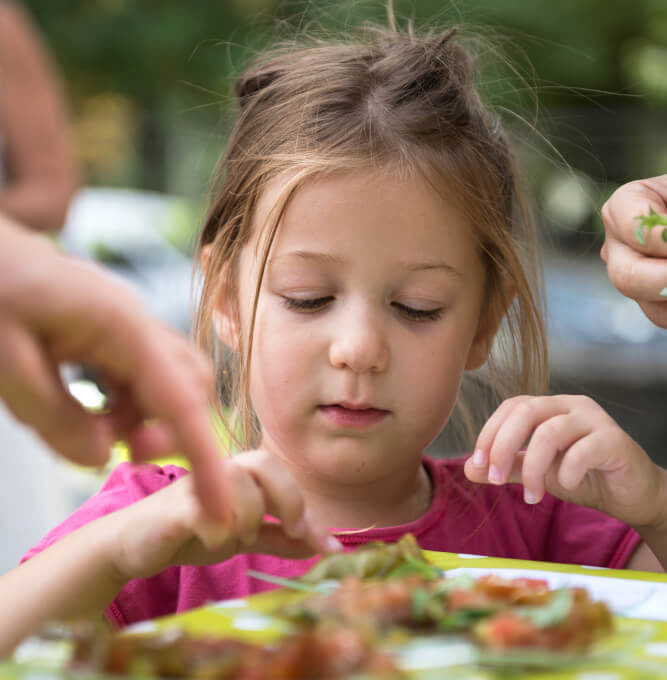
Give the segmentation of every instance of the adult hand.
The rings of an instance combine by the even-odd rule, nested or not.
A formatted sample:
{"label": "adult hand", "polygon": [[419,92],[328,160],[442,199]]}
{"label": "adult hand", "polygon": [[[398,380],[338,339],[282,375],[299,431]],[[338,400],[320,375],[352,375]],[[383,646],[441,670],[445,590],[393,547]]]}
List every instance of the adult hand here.
{"label": "adult hand", "polygon": [[[184,453],[193,463],[195,487],[205,510],[213,519],[226,520],[225,478],[210,420],[210,403],[214,388],[213,368],[205,357],[183,337],[147,315],[128,286],[84,262],[63,255],[43,238],[32,234],[0,216],[0,396],[18,419],[32,425],[46,442],[65,457],[82,464],[98,465],[107,461],[112,443],[122,437],[128,442],[133,460],[140,461],[174,451]],[[113,393],[108,414],[87,413],[69,394],[60,380],[59,365],[64,362],[81,362],[97,369]]]}
{"label": "adult hand", "polygon": [[602,216],[606,234],[601,256],[607,266],[610,279],[621,293],[636,300],[648,318],[662,328],[667,328],[667,299],[662,293],[667,289],[667,242],[663,241],[661,231],[667,227],[644,230],[645,245],[637,237],[638,215],[649,215],[650,209],[662,214],[667,214],[667,175],[634,181],[621,186],[602,207]]}

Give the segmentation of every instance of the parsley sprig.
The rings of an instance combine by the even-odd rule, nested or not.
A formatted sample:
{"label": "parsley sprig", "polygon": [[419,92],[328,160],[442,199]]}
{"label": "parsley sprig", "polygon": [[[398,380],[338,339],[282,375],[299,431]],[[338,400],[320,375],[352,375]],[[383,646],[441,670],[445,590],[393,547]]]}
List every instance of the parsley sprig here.
{"label": "parsley sprig", "polygon": [[[653,228],[659,226],[667,226],[667,216],[661,214],[654,211],[651,207],[648,215],[640,215],[634,218],[639,221],[635,234],[638,242],[642,245],[646,245],[645,234]],[[663,241],[667,243],[667,229],[662,229],[661,236]]]}
{"label": "parsley sprig", "polygon": [[[656,212],[651,206],[648,215],[640,215],[634,218],[640,222],[636,229],[635,233],[637,241],[642,245],[646,245],[645,234],[655,227],[667,227],[667,216]],[[661,233],[661,237],[664,242],[667,242],[667,229],[662,229]],[[660,297],[667,298],[667,286],[660,291]]]}

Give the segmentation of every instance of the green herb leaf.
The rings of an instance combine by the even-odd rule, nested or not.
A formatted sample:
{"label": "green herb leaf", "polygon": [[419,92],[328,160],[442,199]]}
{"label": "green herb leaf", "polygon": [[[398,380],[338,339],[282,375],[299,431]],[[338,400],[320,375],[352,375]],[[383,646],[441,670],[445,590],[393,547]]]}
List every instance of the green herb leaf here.
{"label": "green herb leaf", "polygon": [[475,579],[469,572],[463,572],[452,577],[444,579],[435,586],[434,590],[434,594],[441,595],[447,594],[453,590],[472,590],[475,585]]}
{"label": "green herb leaf", "polygon": [[456,610],[447,612],[440,618],[436,622],[439,628],[444,631],[450,631],[469,630],[479,619],[495,614],[498,608],[490,607],[481,607],[477,608],[473,608]]}
{"label": "green herb leaf", "polygon": [[[635,232],[636,240],[642,245],[646,245],[645,232],[650,230],[655,227],[660,226],[667,226],[667,216],[658,213],[651,208],[648,215],[640,215],[634,218],[640,222]],[[663,229],[661,235],[663,241],[667,242],[667,230]]]}
{"label": "green herb leaf", "polygon": [[646,245],[646,241],[644,236],[644,232],[645,228],[643,224],[641,224],[637,226],[635,233],[636,238],[638,242],[642,245]]}
{"label": "green herb leaf", "polygon": [[284,587],[289,589],[312,593],[332,592],[340,585],[336,582],[330,581],[325,581],[315,584],[305,583],[299,580],[284,578],[249,569],[246,572],[250,577]]}
{"label": "green herb leaf", "polygon": [[411,604],[412,616],[415,621],[420,622],[424,620],[425,618],[427,608],[431,595],[426,589],[421,588],[417,588],[412,591]]}

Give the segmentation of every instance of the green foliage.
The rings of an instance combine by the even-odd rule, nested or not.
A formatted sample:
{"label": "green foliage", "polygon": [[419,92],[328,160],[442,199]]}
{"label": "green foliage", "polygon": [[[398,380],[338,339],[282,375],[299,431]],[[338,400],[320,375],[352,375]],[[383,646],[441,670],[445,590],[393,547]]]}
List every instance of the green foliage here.
{"label": "green foliage", "polygon": [[[23,0],[45,35],[63,72],[76,116],[85,101],[96,95],[111,93],[127,98],[136,109],[137,141],[133,142],[141,164],[152,163],[158,169],[139,172],[134,179],[145,186],[173,191],[177,186],[203,187],[212,164],[209,139],[196,131],[214,130],[230,104],[230,83],[235,73],[265,42],[315,24],[324,33],[367,21],[386,22],[386,0],[204,0],[196,3],[168,0],[158,3],[133,0]],[[578,121],[592,120],[591,110],[612,125],[617,111],[651,115],[662,121],[667,103],[667,78],[664,63],[667,52],[667,3],[662,0],[533,0],[449,0],[394,0],[397,16],[425,26],[463,22],[474,33],[490,39],[491,48],[481,47],[482,86],[486,98],[495,106],[517,112],[547,134],[572,166],[607,181],[610,161],[601,142],[596,149],[586,136],[596,123],[579,127]],[[642,148],[613,150],[619,165],[610,178],[620,183],[634,176],[651,175],[667,156],[667,146],[642,141]],[[558,111],[567,111],[568,127],[560,123]],[[546,147],[537,153],[553,158],[556,154]],[[189,167],[199,163],[194,174]],[[505,58],[513,68],[502,65]]]}

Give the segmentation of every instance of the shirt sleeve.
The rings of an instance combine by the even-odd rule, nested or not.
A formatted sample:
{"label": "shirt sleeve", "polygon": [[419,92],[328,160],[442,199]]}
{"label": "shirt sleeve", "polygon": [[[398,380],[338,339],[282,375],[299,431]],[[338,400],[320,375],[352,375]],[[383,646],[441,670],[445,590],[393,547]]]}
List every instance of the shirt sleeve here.
{"label": "shirt sleeve", "polygon": [[619,569],[625,568],[629,560],[641,541],[640,536],[630,527],[621,521],[590,508],[555,499],[546,543],[547,559],[555,562],[597,566]]}
{"label": "shirt sleeve", "polygon": [[166,486],[176,479],[187,474],[187,470],[174,466],[161,467],[151,464],[135,465],[131,463],[122,463],[116,466],[102,487],[71,515],[48,533],[39,543],[28,551],[21,559],[21,563],[30,558],[77,529],[98,518],[125,507]]}
{"label": "shirt sleeve", "polygon": [[[129,463],[122,463],[114,469],[101,489],[63,522],[50,531],[39,543],[28,551],[21,559],[22,563],[79,528],[98,518],[123,508],[163,488],[189,472],[184,469],[173,465],[162,467],[151,464],[136,465]],[[118,628],[127,625],[128,619],[123,612],[125,604],[130,603],[140,618],[150,618],[152,613],[150,607],[153,600],[160,602],[165,599],[158,597],[152,598],[154,589],[163,595],[177,578],[177,571],[173,567],[152,579],[135,579],[126,586],[107,610],[106,615],[110,623]]]}

